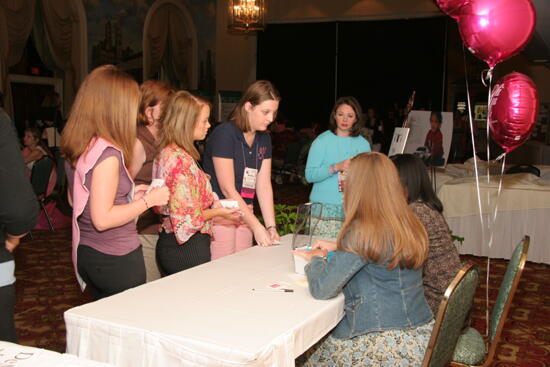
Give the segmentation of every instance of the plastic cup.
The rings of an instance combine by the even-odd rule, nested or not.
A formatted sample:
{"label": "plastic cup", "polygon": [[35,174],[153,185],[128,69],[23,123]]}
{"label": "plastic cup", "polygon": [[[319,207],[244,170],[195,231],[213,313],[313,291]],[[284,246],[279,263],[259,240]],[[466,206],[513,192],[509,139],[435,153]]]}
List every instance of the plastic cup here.
{"label": "plastic cup", "polygon": [[[305,275],[305,267],[308,263],[308,261],[304,258],[296,254],[293,254],[295,271],[298,275],[299,274]],[[304,250],[308,251],[312,249],[311,248],[307,246],[302,247],[296,249],[298,250]]]}

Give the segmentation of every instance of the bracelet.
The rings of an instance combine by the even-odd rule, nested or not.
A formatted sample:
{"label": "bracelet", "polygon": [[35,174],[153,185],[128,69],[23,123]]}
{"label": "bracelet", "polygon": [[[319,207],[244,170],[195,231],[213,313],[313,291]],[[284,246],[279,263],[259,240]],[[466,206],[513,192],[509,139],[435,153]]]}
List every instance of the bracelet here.
{"label": "bracelet", "polygon": [[147,209],[149,209],[149,206],[145,198],[145,197],[140,198],[143,200],[145,204]]}
{"label": "bracelet", "polygon": [[272,228],[276,230],[276,226],[275,225],[271,225],[271,226],[266,227],[266,230],[270,230]]}

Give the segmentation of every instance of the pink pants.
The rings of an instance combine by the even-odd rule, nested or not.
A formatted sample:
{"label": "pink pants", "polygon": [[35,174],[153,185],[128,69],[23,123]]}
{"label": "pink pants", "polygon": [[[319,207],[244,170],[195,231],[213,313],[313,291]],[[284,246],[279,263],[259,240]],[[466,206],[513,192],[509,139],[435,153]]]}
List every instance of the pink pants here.
{"label": "pink pants", "polygon": [[213,236],[210,247],[211,251],[211,261],[234,253],[251,247],[252,245],[253,233],[249,226],[243,221],[233,221],[217,218],[215,218],[212,226]]}

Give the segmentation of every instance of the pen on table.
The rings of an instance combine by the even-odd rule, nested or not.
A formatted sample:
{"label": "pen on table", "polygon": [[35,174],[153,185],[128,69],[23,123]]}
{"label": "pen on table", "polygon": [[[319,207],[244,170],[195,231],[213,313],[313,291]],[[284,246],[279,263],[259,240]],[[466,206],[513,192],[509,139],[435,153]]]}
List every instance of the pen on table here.
{"label": "pen on table", "polygon": [[269,288],[264,289],[252,288],[252,291],[267,292],[294,292],[294,289],[283,288],[273,289],[267,289]]}

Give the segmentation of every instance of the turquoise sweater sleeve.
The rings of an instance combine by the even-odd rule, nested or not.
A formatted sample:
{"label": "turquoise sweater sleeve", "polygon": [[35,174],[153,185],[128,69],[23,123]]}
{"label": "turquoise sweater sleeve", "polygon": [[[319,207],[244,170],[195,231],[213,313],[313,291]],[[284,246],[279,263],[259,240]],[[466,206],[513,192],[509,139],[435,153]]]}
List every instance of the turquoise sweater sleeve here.
{"label": "turquoise sweater sleeve", "polygon": [[329,165],[337,162],[329,163],[330,152],[327,149],[327,148],[323,142],[324,139],[320,137],[313,142],[309,151],[305,172],[306,180],[311,183],[320,182],[330,177]]}

